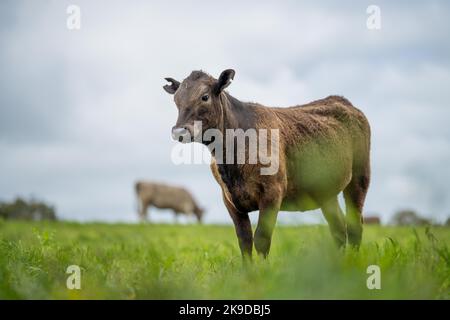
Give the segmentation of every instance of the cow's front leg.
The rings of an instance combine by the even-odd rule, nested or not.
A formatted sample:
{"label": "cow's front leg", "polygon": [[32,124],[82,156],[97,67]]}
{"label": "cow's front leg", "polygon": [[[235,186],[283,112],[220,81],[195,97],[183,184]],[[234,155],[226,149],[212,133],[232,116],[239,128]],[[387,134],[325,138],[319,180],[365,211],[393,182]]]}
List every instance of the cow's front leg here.
{"label": "cow's front leg", "polygon": [[276,199],[269,201],[261,201],[259,209],[259,217],[257,227],[255,232],[254,241],[257,252],[265,258],[268,256],[270,248],[273,231],[276,223],[277,217],[281,202],[281,199]]}
{"label": "cow's front leg", "polygon": [[140,201],[139,206],[139,214],[140,222],[144,223],[147,222],[148,208],[149,207],[148,204]]}
{"label": "cow's front leg", "polygon": [[237,210],[231,202],[223,194],[223,199],[226,206],[235,226],[236,235],[237,235],[242,256],[244,261],[251,260],[252,254],[253,242],[252,229],[251,224],[248,213],[241,212]]}

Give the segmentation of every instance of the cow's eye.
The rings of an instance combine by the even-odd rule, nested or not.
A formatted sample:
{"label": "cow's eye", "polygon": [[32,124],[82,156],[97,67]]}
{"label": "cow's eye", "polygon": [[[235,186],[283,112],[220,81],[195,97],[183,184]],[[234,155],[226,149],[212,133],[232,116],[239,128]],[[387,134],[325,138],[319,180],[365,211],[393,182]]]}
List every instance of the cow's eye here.
{"label": "cow's eye", "polygon": [[206,102],[207,100],[208,102],[209,96],[210,95],[206,94],[202,96],[201,99],[201,100]]}

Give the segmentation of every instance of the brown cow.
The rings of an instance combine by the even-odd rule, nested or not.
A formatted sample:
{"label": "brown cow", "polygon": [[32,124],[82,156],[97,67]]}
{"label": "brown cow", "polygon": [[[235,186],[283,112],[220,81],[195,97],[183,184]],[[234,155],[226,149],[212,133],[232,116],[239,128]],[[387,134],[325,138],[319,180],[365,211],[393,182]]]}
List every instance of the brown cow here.
{"label": "brown cow", "polygon": [[[332,96],[303,105],[286,108],[266,107],[256,103],[239,101],[223,90],[234,80],[235,70],[228,69],[222,72],[218,80],[201,71],[194,71],[181,83],[171,78],[165,78],[170,83],[164,86],[165,91],[174,95],[174,100],[179,112],[176,124],[172,129],[173,136],[186,142],[197,141],[199,133],[195,131],[194,121],[202,121],[202,134],[207,130],[213,128],[223,133],[229,129],[279,129],[279,167],[277,173],[270,175],[262,175],[260,170],[263,164],[220,163],[215,161],[217,150],[213,149],[211,169],[223,192],[223,200],[235,225],[236,232],[243,257],[252,257],[253,240],[258,253],[266,257],[269,252],[273,230],[276,223],[278,211],[303,211],[321,208],[330,228],[333,237],[339,246],[345,246],[347,239],[350,244],[359,247],[362,235],[362,210],[370,178],[369,154],[370,150],[370,127],[364,114],[343,97]],[[248,212],[259,210],[259,218],[255,233],[253,238]],[[337,195],[343,191],[346,202],[346,219],[339,206]],[[228,152],[226,139],[220,142],[223,154]],[[201,137],[200,141],[207,146],[211,144],[210,140]]]}
{"label": "brown cow", "polygon": [[135,185],[135,190],[138,202],[140,221],[146,221],[148,208],[151,206],[162,209],[172,209],[176,217],[180,214],[184,214],[188,215],[191,214],[195,215],[199,223],[201,222],[204,211],[198,206],[190,193],[184,188],[157,183],[138,181]]}

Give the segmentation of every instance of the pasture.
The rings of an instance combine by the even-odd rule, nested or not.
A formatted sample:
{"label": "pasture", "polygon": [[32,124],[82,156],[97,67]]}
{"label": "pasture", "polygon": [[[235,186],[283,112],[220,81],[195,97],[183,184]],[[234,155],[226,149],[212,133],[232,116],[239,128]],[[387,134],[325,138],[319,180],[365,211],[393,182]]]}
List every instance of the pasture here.
{"label": "pasture", "polygon": [[[366,226],[361,247],[359,252],[349,249],[340,252],[335,248],[327,226],[277,226],[274,233],[272,249],[268,260],[255,259],[252,265],[243,265],[233,227],[212,225],[118,224],[51,222],[18,222],[0,221],[0,299],[286,299],[450,299],[450,227],[415,228],[376,226]],[[81,269],[81,290],[69,290],[66,286],[66,268],[70,265],[78,265]],[[381,289],[368,290],[366,281],[369,276],[366,272],[368,265],[378,265],[381,270]]]}

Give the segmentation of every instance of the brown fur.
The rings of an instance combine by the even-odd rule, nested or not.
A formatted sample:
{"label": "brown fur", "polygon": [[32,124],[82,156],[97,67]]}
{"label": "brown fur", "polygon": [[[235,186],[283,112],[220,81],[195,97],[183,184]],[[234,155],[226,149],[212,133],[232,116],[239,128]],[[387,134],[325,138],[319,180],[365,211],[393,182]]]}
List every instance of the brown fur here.
{"label": "brown fur", "polygon": [[197,204],[191,194],[185,189],[180,187],[170,186],[161,183],[145,182],[140,181],[135,184],[135,190],[139,206],[139,216],[142,221],[146,221],[148,208],[151,206],[162,209],[172,209],[176,217],[180,214],[184,214],[188,215],[191,214],[195,215],[198,221],[201,222],[203,211]]}
{"label": "brown fur", "polygon": [[[259,254],[267,256],[278,211],[303,211],[321,208],[330,228],[333,237],[339,246],[345,246],[347,239],[352,245],[359,246],[362,233],[362,210],[370,178],[370,128],[366,117],[346,99],[338,96],[332,96],[306,104],[285,108],[266,107],[256,103],[244,103],[234,98],[223,90],[230,83],[234,76],[234,70],[225,70],[217,80],[202,71],[195,71],[181,83],[170,78],[172,85],[165,86],[166,92],[175,93],[175,102],[179,110],[179,116],[175,128],[185,128],[192,134],[194,120],[203,121],[203,129],[216,128],[223,132],[227,129],[280,129],[279,170],[275,175],[260,175],[261,164],[218,164],[213,160],[211,167],[214,177],[222,188],[224,202],[234,223],[241,250],[244,256],[251,256],[253,241]],[[259,218],[256,230],[253,237],[248,213],[259,209]],[[346,203],[346,220],[343,215],[338,203],[337,196],[343,190]],[[205,93],[210,97],[206,102],[202,100]]]}

